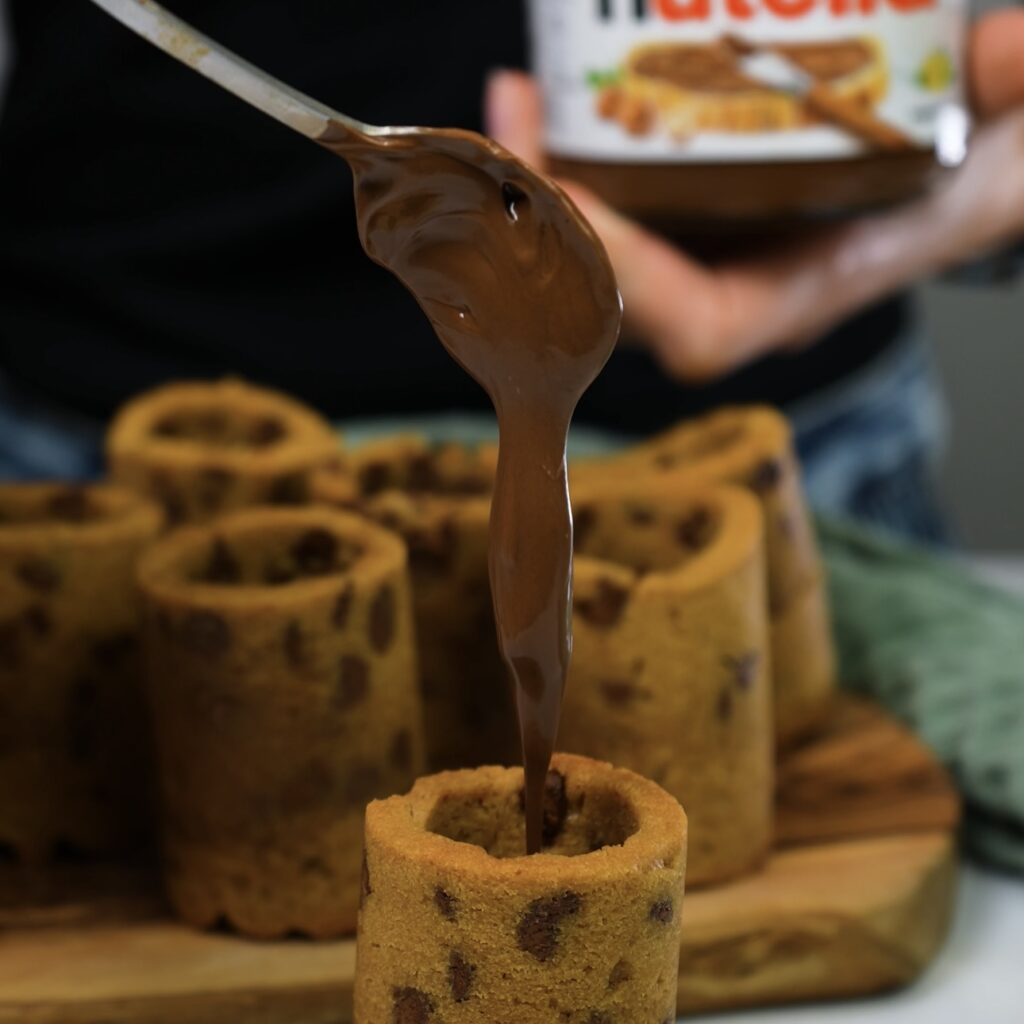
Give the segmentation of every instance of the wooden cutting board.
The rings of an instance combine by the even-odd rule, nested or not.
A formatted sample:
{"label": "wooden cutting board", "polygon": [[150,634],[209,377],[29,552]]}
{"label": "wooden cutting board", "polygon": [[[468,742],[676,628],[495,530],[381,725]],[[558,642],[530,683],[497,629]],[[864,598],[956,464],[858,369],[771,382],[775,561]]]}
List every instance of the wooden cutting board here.
{"label": "wooden cutting board", "polygon": [[[948,776],[916,739],[870,704],[843,697],[826,732],[785,760],[780,772],[778,848],[762,873],[726,886],[686,894],[679,988],[681,1010],[688,1012],[865,994],[899,986],[912,981],[935,955],[947,931],[955,895],[958,801]],[[30,878],[9,868],[0,871],[0,1024],[351,1024],[354,943],[253,943],[225,934],[196,933],[169,920],[152,875],[144,868],[66,868],[57,876]]]}

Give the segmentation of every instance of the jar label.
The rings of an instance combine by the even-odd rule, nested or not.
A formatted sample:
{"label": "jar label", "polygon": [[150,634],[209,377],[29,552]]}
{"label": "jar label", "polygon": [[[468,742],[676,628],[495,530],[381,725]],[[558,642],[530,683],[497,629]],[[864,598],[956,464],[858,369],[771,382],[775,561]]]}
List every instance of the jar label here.
{"label": "jar label", "polygon": [[532,0],[534,63],[546,97],[548,151],[558,156],[616,162],[728,162],[843,158],[916,147],[935,148],[941,161],[958,164],[964,153],[967,128],[962,82],[967,0]]}

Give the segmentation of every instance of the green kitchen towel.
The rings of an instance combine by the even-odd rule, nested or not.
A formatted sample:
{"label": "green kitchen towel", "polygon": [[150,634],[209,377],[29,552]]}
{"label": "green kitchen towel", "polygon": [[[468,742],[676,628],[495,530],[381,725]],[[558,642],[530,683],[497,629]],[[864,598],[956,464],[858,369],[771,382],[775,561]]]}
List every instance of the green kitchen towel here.
{"label": "green kitchen towel", "polygon": [[819,532],[828,570],[841,677],[845,686],[874,697],[922,737],[953,773],[964,796],[966,809],[965,841],[969,850],[992,864],[1024,872],[1024,600],[980,581],[970,570],[949,559],[845,522],[819,519]]}
{"label": "green kitchen towel", "polygon": [[[819,519],[819,533],[828,570],[841,677],[846,687],[873,697],[910,726],[950,768],[964,796],[966,808],[965,841],[970,852],[993,864],[1024,873],[1024,600],[980,582],[970,570],[950,559],[846,522]],[[378,435],[411,430],[437,440],[477,443],[497,437],[493,416],[458,416],[348,423],[342,426],[349,444],[358,444]],[[569,453],[576,458],[605,454],[623,446],[623,440],[613,434],[573,427]]]}

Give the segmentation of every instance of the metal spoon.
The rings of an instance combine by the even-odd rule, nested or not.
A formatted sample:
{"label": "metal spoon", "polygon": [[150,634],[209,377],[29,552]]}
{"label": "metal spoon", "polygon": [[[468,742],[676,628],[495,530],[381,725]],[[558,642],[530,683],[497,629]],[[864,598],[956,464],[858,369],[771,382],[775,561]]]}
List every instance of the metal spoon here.
{"label": "metal spoon", "polygon": [[336,111],[296,90],[251,64],[169,12],[152,0],[91,0],[99,7],[152,44],[251,105],[310,139],[321,142],[330,133],[332,124],[342,124],[353,133],[369,137],[383,137],[408,133],[410,129],[369,125]]}

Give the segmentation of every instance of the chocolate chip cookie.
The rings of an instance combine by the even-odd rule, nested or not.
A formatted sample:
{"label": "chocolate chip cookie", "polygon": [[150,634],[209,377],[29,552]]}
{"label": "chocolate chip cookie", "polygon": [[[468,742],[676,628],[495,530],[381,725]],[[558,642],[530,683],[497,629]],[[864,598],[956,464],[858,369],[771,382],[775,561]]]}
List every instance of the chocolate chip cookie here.
{"label": "chocolate chip cookie", "polygon": [[126,405],[114,420],[107,437],[107,451],[110,474],[118,482],[162,503],[170,524],[207,521],[222,512],[255,505],[290,505],[306,503],[309,496],[309,476],[313,469],[339,456],[339,442],[330,424],[308,408],[283,394],[230,379],[215,382],[174,383],[143,395]]}
{"label": "chocolate chip cookie", "polygon": [[673,797],[634,773],[584,758],[556,754],[548,780],[544,853],[525,858],[521,769],[489,768],[443,773],[420,780],[407,796],[376,802],[368,807],[355,992],[355,1024],[478,1024],[482,1022],[661,1024],[675,1019],[682,904],[686,857],[686,817]]}
{"label": "chocolate chip cookie", "polygon": [[163,528],[159,507],[133,493],[110,487],[45,484],[0,484],[0,849],[6,858],[37,864],[62,855],[95,855],[130,851],[150,840],[149,767],[151,752],[147,737],[138,645],[139,613],[133,572],[140,553]]}
{"label": "chocolate chip cookie", "polygon": [[363,813],[368,800],[407,789],[423,768],[423,738],[408,571],[404,546],[390,533],[358,516],[325,508],[247,510],[169,535],[149,552],[140,565],[150,695],[158,741],[167,890],[182,918],[203,928],[222,920],[249,936],[272,937],[295,931],[320,938],[354,930],[360,885],[360,855]]}
{"label": "chocolate chip cookie", "polygon": [[565,750],[608,759],[658,782],[686,808],[690,827],[688,884],[699,885],[721,882],[757,868],[771,845],[773,818],[773,728],[770,652],[765,602],[762,516],[755,498],[739,488],[704,484],[681,486],[678,480],[649,474],[634,481],[626,494],[614,478],[577,483],[573,491],[578,524],[574,617],[574,652],[568,678],[559,743]]}

